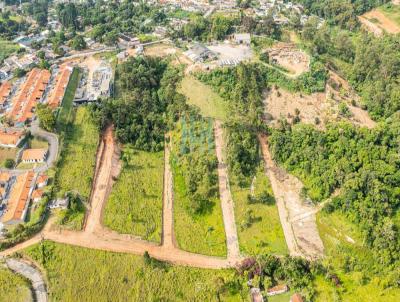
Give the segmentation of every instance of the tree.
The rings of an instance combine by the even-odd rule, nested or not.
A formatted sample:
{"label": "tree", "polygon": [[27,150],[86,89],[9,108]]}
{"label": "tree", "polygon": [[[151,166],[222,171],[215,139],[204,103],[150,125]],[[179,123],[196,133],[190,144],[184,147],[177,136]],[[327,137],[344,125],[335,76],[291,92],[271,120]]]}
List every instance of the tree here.
{"label": "tree", "polygon": [[12,169],[14,167],[15,163],[16,162],[12,159],[6,159],[4,162],[4,167],[8,169]]}
{"label": "tree", "polygon": [[71,46],[75,50],[82,50],[86,48],[87,47],[86,43],[84,39],[81,35],[77,35],[73,38]]}
{"label": "tree", "polygon": [[37,113],[40,123],[40,127],[48,131],[52,131],[54,129],[56,122],[55,116],[52,110],[48,105],[49,104],[38,104],[37,109]]}

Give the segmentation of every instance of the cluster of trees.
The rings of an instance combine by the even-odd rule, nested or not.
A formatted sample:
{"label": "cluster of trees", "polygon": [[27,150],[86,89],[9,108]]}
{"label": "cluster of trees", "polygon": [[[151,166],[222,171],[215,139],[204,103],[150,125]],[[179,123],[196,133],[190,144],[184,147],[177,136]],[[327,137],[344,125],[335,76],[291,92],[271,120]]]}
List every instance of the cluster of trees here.
{"label": "cluster of trees", "polygon": [[48,18],[48,13],[49,1],[47,0],[35,0],[24,4],[24,12],[35,20],[39,26],[43,27],[47,26]]}
{"label": "cluster of trees", "polygon": [[158,58],[146,57],[139,57],[137,58],[131,58],[122,64],[118,65],[116,72],[116,85],[118,94],[118,98],[105,100],[97,104],[92,107],[92,112],[100,127],[103,128],[108,124],[112,122],[115,126],[115,132],[119,141],[123,143],[130,143],[137,149],[148,151],[159,151],[163,149],[164,143],[164,135],[173,122],[177,120],[182,112],[185,108],[185,101],[184,97],[175,91],[181,77],[181,70],[172,67],[168,67],[166,62]]}
{"label": "cluster of trees", "polygon": [[357,16],[362,14],[367,11],[371,10],[373,8],[384,4],[391,1],[389,0],[295,0],[306,8],[306,13],[313,14],[317,15],[325,19],[332,25],[337,25],[343,28],[346,28],[351,30],[356,28],[358,24]]}
{"label": "cluster of trees", "polygon": [[10,12],[6,11],[7,12],[2,12],[0,16],[0,37],[10,39],[14,38],[18,33],[19,31],[28,29],[27,28],[27,23],[23,21],[17,22],[17,21],[10,18],[11,17]]}
{"label": "cluster of trees", "polygon": [[311,44],[310,48],[314,55],[321,56],[339,58],[344,64],[336,64],[334,60],[329,60],[331,67],[338,70],[349,80],[352,85],[361,96],[363,104],[374,119],[387,118],[400,109],[399,94],[400,96],[400,87],[398,84],[400,76],[400,58],[399,53],[400,41],[400,37],[395,35],[386,35],[378,39],[369,33],[363,33],[354,34],[335,28],[324,26],[318,29],[315,23],[311,22],[305,25],[302,33],[302,37]]}
{"label": "cluster of trees", "polygon": [[337,188],[341,188],[339,196],[335,197],[327,208],[328,211],[341,210],[350,220],[359,225],[362,230],[366,244],[374,251],[376,259],[375,267],[366,268],[371,270],[378,271],[383,268],[393,269],[400,264],[400,238],[399,231],[392,218],[397,212],[400,205],[400,161],[399,154],[400,116],[397,114],[383,124],[374,129],[358,128],[346,123],[330,124],[325,132],[319,131],[308,125],[297,125],[292,127],[283,121],[279,130],[274,131],[270,139],[271,148],[274,158],[288,170],[303,180],[307,194],[315,201],[320,201],[329,197]]}
{"label": "cluster of trees", "polygon": [[45,104],[39,103],[36,109],[36,112],[38,116],[40,122],[39,123],[40,127],[47,131],[53,131],[56,124],[56,119],[55,114],[54,114],[52,109],[50,108],[48,104]]}
{"label": "cluster of trees", "polygon": [[83,30],[88,26],[93,27],[90,33],[92,38],[96,41],[102,42],[111,45],[117,42],[119,33],[123,32],[135,34],[148,33],[152,31],[156,25],[162,25],[166,19],[166,14],[157,6],[149,4],[144,1],[137,2],[135,1],[115,2],[101,1],[90,1],[78,4],[74,3],[61,3],[57,5],[57,14],[60,22],[64,27],[74,31],[79,29]]}

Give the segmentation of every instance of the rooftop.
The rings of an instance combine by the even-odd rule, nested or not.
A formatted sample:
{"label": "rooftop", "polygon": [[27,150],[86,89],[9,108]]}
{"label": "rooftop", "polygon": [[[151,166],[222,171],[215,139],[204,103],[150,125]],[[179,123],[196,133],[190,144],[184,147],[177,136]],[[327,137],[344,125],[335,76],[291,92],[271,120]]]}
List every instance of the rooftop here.
{"label": "rooftop", "polygon": [[23,161],[36,160],[43,160],[45,157],[47,153],[47,149],[27,149],[23,151],[21,160],[22,159]]}
{"label": "rooftop", "polygon": [[14,145],[16,146],[20,140],[22,138],[26,135],[25,134],[22,130],[8,130],[10,131],[4,130],[0,130],[0,144],[3,145]]}

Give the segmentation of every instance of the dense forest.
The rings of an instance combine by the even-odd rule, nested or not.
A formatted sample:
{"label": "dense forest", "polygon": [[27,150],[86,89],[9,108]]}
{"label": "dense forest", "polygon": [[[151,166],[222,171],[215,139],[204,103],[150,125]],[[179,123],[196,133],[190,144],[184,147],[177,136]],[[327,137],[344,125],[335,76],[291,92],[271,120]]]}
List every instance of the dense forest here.
{"label": "dense forest", "polygon": [[114,99],[109,99],[92,107],[92,111],[100,127],[103,128],[108,124],[112,122],[115,126],[115,132],[119,141],[123,143],[130,143],[137,149],[148,151],[159,151],[163,149],[164,143],[164,136],[172,122],[178,119],[181,113],[185,108],[184,100],[183,96],[176,93],[176,86],[179,82],[181,70],[172,67],[168,67],[166,62],[158,58],[142,57],[132,58],[117,67],[116,74],[117,79],[116,84],[118,91],[118,97]]}
{"label": "dense forest", "polygon": [[304,182],[306,192],[314,201],[320,201],[329,197],[336,189],[340,189],[339,193],[325,209],[330,212],[336,210],[343,212],[350,220],[359,225],[363,232],[365,243],[374,251],[376,259],[376,267],[366,268],[377,272],[384,267],[392,270],[399,264],[400,250],[399,232],[393,220],[400,205],[400,173],[399,142],[398,138],[400,134],[400,115],[395,115],[385,123],[372,130],[365,128],[356,128],[349,124],[330,124],[325,132],[319,131],[308,125],[297,125],[293,127],[282,121],[280,129],[274,130],[270,140],[272,153],[275,159],[284,166],[287,170],[296,175]]}
{"label": "dense forest", "polygon": [[334,69],[345,76],[360,95],[362,99],[362,104],[369,112],[374,119],[380,119],[388,117],[400,109],[400,57],[399,53],[400,45],[400,37],[395,35],[386,35],[378,39],[371,34],[363,32],[355,34],[333,27],[323,26],[319,28],[312,21],[306,24],[302,32],[302,37],[309,45],[310,51],[316,56],[324,60]]}

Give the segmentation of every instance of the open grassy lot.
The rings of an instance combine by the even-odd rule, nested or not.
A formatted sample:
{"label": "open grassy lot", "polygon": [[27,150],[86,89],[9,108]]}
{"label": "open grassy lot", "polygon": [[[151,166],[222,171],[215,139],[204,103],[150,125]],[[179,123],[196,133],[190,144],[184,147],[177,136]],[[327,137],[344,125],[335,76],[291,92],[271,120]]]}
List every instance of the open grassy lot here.
{"label": "open grassy lot", "polygon": [[[89,197],[94,173],[96,152],[99,139],[99,135],[97,127],[90,117],[89,109],[86,107],[79,107],[76,111],[75,121],[66,129],[64,140],[64,144],[58,164],[58,170],[56,176],[55,183],[57,195],[60,197],[64,196],[66,192],[73,191],[78,193],[83,197],[83,201],[87,201]],[[64,224],[68,227],[74,229],[80,229],[82,225],[84,214],[83,212],[77,212],[68,219]]]}
{"label": "open grassy lot", "polygon": [[125,146],[122,157],[123,161],[123,167],[122,171],[113,187],[105,208],[104,215],[104,224],[108,227],[120,233],[127,233],[136,235],[148,240],[159,242],[161,241],[162,224],[162,204],[163,182],[163,152],[152,153],[148,152],[134,150],[129,146]]}
{"label": "open grassy lot", "polygon": [[386,16],[400,26],[400,5],[393,5],[392,3],[388,3],[378,8],[379,12],[380,11]]}
{"label": "open grassy lot", "polygon": [[32,298],[31,293],[29,286],[29,282],[22,277],[14,273],[8,269],[4,268],[0,265],[0,301],[5,301],[22,302],[31,301]]}
{"label": "open grassy lot", "polygon": [[188,75],[183,78],[181,85],[180,92],[187,97],[187,103],[191,104],[200,109],[201,113],[204,117],[209,117],[222,120],[226,120],[227,116],[227,103],[217,94],[210,87],[191,76]]}
{"label": "open grassy lot", "polygon": [[5,161],[6,159],[10,159],[15,160],[16,158],[17,153],[19,149],[18,148],[14,148],[0,147],[0,166],[3,167],[4,167]]}
{"label": "open grassy lot", "polygon": [[[93,250],[45,241],[44,246],[44,253],[39,245],[28,248],[25,253],[44,267],[49,283],[49,301],[144,301],[217,301],[216,288],[217,284],[216,280],[220,277],[227,281],[234,272],[226,270],[209,270],[169,265],[164,263],[153,261],[151,263],[144,261],[144,257]],[[221,301],[240,301],[240,297],[225,291],[221,296]]]}
{"label": "open grassy lot", "polygon": [[[262,164],[260,164],[257,173],[253,179],[248,181],[248,186],[240,187],[234,176],[231,177],[231,192],[235,205],[235,214],[239,239],[240,249],[246,254],[251,255],[269,253],[281,255],[289,253],[286,244],[272,190],[268,177],[266,175]],[[251,196],[256,197],[263,195],[266,197],[264,202],[258,201],[252,202]],[[246,226],[247,218],[251,213],[252,217],[250,225]]]}
{"label": "open grassy lot", "polygon": [[[215,156],[215,147],[213,140],[212,125],[210,130],[206,130],[210,125],[205,121],[189,123],[193,126],[187,124],[179,123],[176,130],[173,134],[172,139],[173,145],[171,163],[173,175],[174,191],[174,222],[176,239],[180,248],[192,252],[209,255],[222,256],[226,256],[226,242],[220,201],[218,197],[211,197],[208,201],[203,213],[197,214],[192,212],[193,204],[185,178],[189,171],[185,171],[185,169],[196,169],[192,166],[189,168],[179,162],[184,160],[178,157],[185,145],[184,139],[190,140],[190,148],[184,156],[205,156],[199,154],[202,152],[210,152],[210,156]],[[212,132],[208,135],[204,134],[203,141],[198,135],[201,129]],[[185,132],[188,136],[185,139]],[[205,142],[209,139],[209,144]],[[201,176],[206,178],[206,175]]]}
{"label": "open grassy lot", "polygon": [[[334,286],[332,282],[320,276],[315,279],[315,286],[317,293],[316,302],[333,301],[344,301],[355,302],[359,301],[372,302],[391,302],[400,301],[400,289],[385,288],[385,283],[384,279],[388,277],[387,274],[371,273],[362,272],[362,268],[369,268],[368,271],[374,266],[374,259],[372,254],[368,248],[363,247],[362,237],[357,225],[351,223],[341,214],[336,212],[328,214],[322,212],[317,215],[317,223],[321,237],[323,241],[326,253],[328,257],[327,260],[335,274],[337,274],[342,283],[341,287]],[[346,269],[354,259],[357,259],[358,263],[353,270]]]}
{"label": "open grassy lot", "polygon": [[9,56],[13,53],[19,49],[19,46],[16,44],[12,42],[6,40],[2,40],[0,37],[0,62],[7,58]]}

